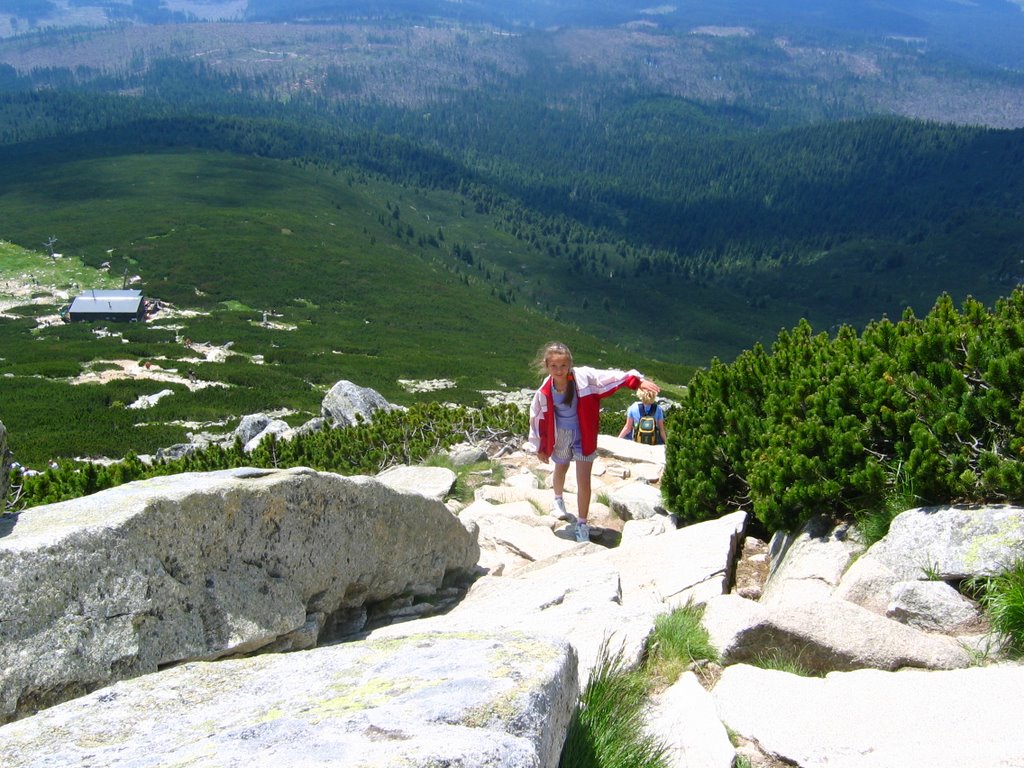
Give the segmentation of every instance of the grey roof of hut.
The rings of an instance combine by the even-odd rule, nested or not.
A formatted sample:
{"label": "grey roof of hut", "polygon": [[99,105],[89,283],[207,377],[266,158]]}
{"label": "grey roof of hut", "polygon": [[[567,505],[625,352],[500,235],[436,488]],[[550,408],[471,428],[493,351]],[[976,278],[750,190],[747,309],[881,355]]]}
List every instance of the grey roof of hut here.
{"label": "grey roof of hut", "polygon": [[112,314],[135,315],[141,314],[143,298],[141,290],[135,289],[114,290],[110,289],[89,289],[75,298],[68,311],[71,316],[80,315],[108,315]]}

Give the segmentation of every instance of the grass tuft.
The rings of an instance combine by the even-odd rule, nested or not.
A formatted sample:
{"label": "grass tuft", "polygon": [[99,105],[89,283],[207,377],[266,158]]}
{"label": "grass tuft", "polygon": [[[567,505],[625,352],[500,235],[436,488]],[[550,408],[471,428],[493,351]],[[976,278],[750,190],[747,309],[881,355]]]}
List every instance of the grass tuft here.
{"label": "grass tuft", "polygon": [[915,494],[912,481],[908,477],[902,466],[898,466],[894,476],[894,483],[880,508],[863,511],[856,516],[856,523],[867,547],[881,540],[887,533],[893,520],[905,511],[916,507],[920,502],[919,497]]}
{"label": "grass tuft", "polygon": [[454,472],[456,477],[451,490],[450,496],[461,502],[468,503],[473,501],[476,488],[485,481],[489,484],[501,484],[504,476],[504,469],[500,463],[485,461],[456,466],[450,457],[445,454],[433,454],[423,461],[423,466],[440,467],[447,468]]}
{"label": "grass tuft", "polygon": [[621,652],[611,653],[606,644],[600,650],[597,662],[571,721],[559,765],[563,768],[660,768],[667,766],[666,748],[646,731],[643,713],[648,688],[646,675],[642,671],[628,669],[622,658]]}
{"label": "grass tuft", "polygon": [[752,661],[752,665],[763,669],[780,671],[803,677],[820,677],[824,675],[813,670],[802,661],[800,653],[794,653],[777,648],[773,648],[759,655]]}
{"label": "grass tuft", "polygon": [[979,594],[979,599],[991,623],[993,632],[1002,640],[1004,652],[1012,658],[1024,657],[1024,558],[1018,558],[1003,572],[993,576],[983,577],[973,580],[972,586]]}
{"label": "grass tuft", "polygon": [[702,624],[703,608],[691,602],[681,608],[657,618],[654,630],[648,642],[647,670],[653,684],[668,686],[674,683],[684,671],[703,661],[717,661],[719,656]]}

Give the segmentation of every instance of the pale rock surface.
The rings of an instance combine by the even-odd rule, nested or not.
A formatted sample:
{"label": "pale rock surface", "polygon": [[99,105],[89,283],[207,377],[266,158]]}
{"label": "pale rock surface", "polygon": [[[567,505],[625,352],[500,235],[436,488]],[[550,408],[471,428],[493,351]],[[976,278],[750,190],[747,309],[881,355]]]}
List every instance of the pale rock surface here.
{"label": "pale rock surface", "polygon": [[817,517],[808,522],[802,529],[794,534],[776,533],[769,543],[771,568],[760,598],[763,604],[799,603],[828,598],[836,588],[850,565],[865,549],[856,531],[847,523],[838,525],[824,517]]}
{"label": "pale rock surface", "polygon": [[908,667],[931,669],[950,669],[967,667],[972,661],[970,654],[953,638],[923,632],[883,617],[844,600],[834,599],[777,605],[764,605],[733,595],[721,595],[707,602],[703,621],[713,644],[719,651],[725,664],[748,663],[758,661],[760,656],[778,653],[812,672],[866,668],[893,670]]}
{"label": "pale rock surface", "polygon": [[663,468],[665,461],[665,445],[647,445],[614,436],[602,434],[598,436],[598,451],[600,455],[634,463],[655,465]]}
{"label": "pale rock surface", "polygon": [[921,630],[952,635],[977,634],[988,630],[988,624],[979,605],[963,595],[944,581],[912,581],[896,583],[890,591],[892,599],[886,611],[886,616]]}
{"label": "pale rock surface", "polygon": [[291,439],[297,436],[302,436],[321,431],[327,428],[327,421],[321,416],[310,419],[297,427],[291,429],[282,435],[282,439]]}
{"label": "pale rock surface", "polygon": [[893,585],[911,581],[942,581],[956,584],[969,577],[999,573],[1007,566],[1008,553],[1024,551],[1024,509],[1010,506],[917,508],[898,515],[892,522],[888,534],[852,564],[834,594],[883,615],[890,609]]}
{"label": "pale rock surface", "polygon": [[668,513],[663,504],[660,489],[642,482],[631,482],[617,488],[609,494],[611,510],[624,521],[649,519],[659,515],[667,516]]}
{"label": "pale rock surface", "polygon": [[635,519],[627,520],[623,525],[621,543],[626,543],[636,539],[660,535],[675,530],[676,526],[672,518],[662,515],[656,515],[646,519]]}
{"label": "pale rock surface", "polygon": [[799,768],[903,768],[911,765],[932,768],[1018,768],[1024,764],[1024,741],[1020,734],[1020,708],[1024,700],[1024,665],[1001,665],[949,671],[908,670],[892,672],[869,670],[830,673],[824,678],[810,678],[744,665],[727,666],[712,693],[720,718],[735,732],[758,743],[765,752]]}
{"label": "pale rock surface", "polygon": [[448,454],[453,466],[459,467],[468,466],[487,461],[489,457],[487,451],[479,446],[460,444],[449,449]]}
{"label": "pale rock surface", "polygon": [[274,435],[280,438],[291,429],[285,420],[277,419],[273,419],[266,424],[262,430],[245,443],[243,449],[246,453],[250,453],[256,449],[269,435]]}
{"label": "pale rock surface", "polygon": [[0,741],[0,764],[7,768],[84,765],[142,768],[177,765],[259,768],[283,766],[352,766],[379,768],[451,765],[502,768],[555,768],[579,689],[574,654],[566,643],[516,632],[444,634],[417,633],[401,639],[332,646],[307,651],[209,663],[194,663],[117,684],[4,727]]}
{"label": "pale rock surface", "polygon": [[128,409],[139,410],[149,409],[156,405],[162,399],[175,393],[170,389],[163,389],[151,395],[144,395],[139,397],[133,402],[126,406]]}
{"label": "pale rock surface", "polygon": [[247,444],[251,440],[263,431],[272,420],[272,417],[265,413],[247,414],[241,418],[239,424],[233,432],[233,437],[237,437],[243,445]]}
{"label": "pale rock surface", "polygon": [[[548,635],[568,640],[575,649],[579,659],[581,685],[585,685],[603,643],[609,641],[612,648],[621,649],[627,662],[635,664],[642,655],[644,644],[653,624],[656,607],[652,602],[637,607],[624,605],[620,599],[618,572],[613,567],[588,564],[585,558],[573,555],[560,557],[534,571],[529,567],[519,569],[511,577],[487,576],[474,583],[465,599],[446,614],[427,618],[412,624],[395,624],[372,631],[370,639],[397,637],[420,631],[443,632],[485,631],[496,632],[515,630]],[[591,542],[577,547],[595,552],[601,548]]]}
{"label": "pale rock surface", "polygon": [[475,501],[458,513],[459,518],[464,521],[472,520],[483,528],[490,523],[505,520],[516,522],[531,527],[545,529],[549,534],[559,522],[555,517],[540,514],[534,504],[528,501],[513,501],[505,503],[494,503],[487,501]]}
{"label": "pale rock surface", "polygon": [[478,527],[481,556],[478,566],[481,570],[493,575],[509,575],[531,563],[561,554],[574,548],[577,544],[568,537],[559,537],[551,534],[557,522],[553,517],[539,515],[533,505],[526,501],[497,505],[484,501],[476,501],[458,513],[459,519],[465,524],[473,523]]}
{"label": "pale rock surface", "polygon": [[890,587],[894,584],[910,581],[931,581],[958,582],[973,575],[997,573],[1007,565],[1007,553],[1024,551],[1024,510],[1019,507],[1000,506],[996,507],[951,507],[910,509],[894,518],[887,535],[854,563],[844,577],[836,594],[880,613],[885,613],[891,600]]}
{"label": "pale rock surface", "polygon": [[652,599],[662,606],[662,612],[668,612],[692,602],[699,605],[727,591],[748,520],[745,512],[735,512],[716,519],[669,531],[664,535],[625,543],[615,548],[599,550],[592,560],[610,564],[619,570],[623,601],[646,601]]}
{"label": "pale rock surface", "polygon": [[581,685],[587,681],[603,645],[621,653],[628,664],[638,664],[657,616],[692,599],[723,591],[747,516],[742,512],[613,549],[572,542],[564,554],[521,567],[509,576],[491,575],[480,578],[470,588],[464,600],[446,614],[421,620],[412,625],[394,625],[372,631],[372,639],[425,630],[447,632],[480,629],[495,631],[510,629],[551,634],[573,643],[579,657]]}
{"label": "pale rock surface", "polygon": [[656,484],[660,483],[664,469],[663,464],[648,462],[644,462],[631,465],[629,469],[629,477],[638,481],[650,484]]}
{"label": "pale rock surface", "polygon": [[442,501],[451,491],[456,479],[456,474],[450,469],[443,467],[416,466],[398,465],[385,470],[375,475],[378,481],[396,490],[406,492],[419,494],[431,499]]}
{"label": "pale rock surface", "polygon": [[520,472],[506,477],[503,484],[506,487],[513,489],[533,490],[540,488],[541,483],[538,477],[531,472]]}
{"label": "pale rock surface", "polygon": [[[511,632],[528,631],[533,642],[569,643],[569,655],[578,654],[580,679],[585,683],[603,646],[621,651],[628,663],[638,663],[657,616],[691,600],[705,606],[705,624],[726,650],[728,660],[788,648],[798,660],[830,669],[872,664],[887,669],[918,663],[928,667],[963,666],[969,656],[954,637],[913,629],[931,622],[947,627],[959,613],[950,582],[928,580],[918,565],[902,572],[898,564],[920,560],[922,541],[959,538],[958,548],[929,563],[968,561],[983,566],[1020,549],[1014,516],[991,510],[970,524],[972,537],[952,537],[938,532],[896,537],[873,558],[846,529],[812,525],[794,536],[774,539],[774,583],[764,604],[722,593],[728,590],[747,520],[743,512],[677,530],[666,515],[622,523],[622,545],[613,549],[573,542],[565,525],[551,517],[550,465],[539,465],[533,456],[503,456],[506,477],[547,475],[547,488],[481,486],[474,502],[459,513],[459,527],[479,535],[481,549],[474,566],[488,572],[449,613],[411,621],[424,606],[398,596],[377,604],[368,617],[365,603],[332,614],[340,633],[354,635],[385,606],[391,621],[343,647],[399,647],[413,657],[422,642],[428,656],[434,653],[430,637],[481,638],[507,644]],[[1019,666],[1005,665],[1010,684],[990,683],[984,668],[941,672],[834,672],[822,681],[738,665],[728,667],[709,696],[691,673],[651,703],[647,722],[669,747],[672,768],[729,766],[736,751],[722,736],[725,725],[739,735],[746,751],[760,743],[769,756],[749,751],[750,765],[821,765],[896,766],[931,765],[982,768],[1024,767],[1013,724],[1005,721],[1024,706]],[[648,454],[652,447],[603,436],[594,470],[594,497],[611,495],[639,478],[656,484],[661,466]],[[418,767],[461,758],[465,766],[555,766],[558,762],[508,762],[484,750],[463,759],[463,731],[445,731],[439,738],[450,743],[443,752],[424,751],[435,762],[407,763]],[[752,597],[762,593],[767,545],[759,541],[749,558],[762,557],[743,591]],[[402,709],[402,717],[418,735],[420,722],[431,722],[431,696]],[[361,733],[370,752],[398,730],[378,730],[376,725],[360,732],[349,720],[344,734]],[[877,615],[837,598],[845,591],[850,596],[860,590],[879,597]],[[318,648],[292,676],[311,682],[309,696],[316,696]],[[312,611],[303,625],[283,637],[314,637],[328,618]],[[268,731],[262,755],[289,754],[293,732],[284,730],[280,746]],[[465,659],[446,648],[445,674],[461,676]],[[272,721],[265,721],[233,732],[262,740]],[[865,685],[838,685],[844,675],[879,674]],[[130,727],[135,712],[128,707],[105,730]],[[394,678],[362,686],[370,691],[404,689]],[[974,707],[984,713],[967,728],[952,722]],[[543,714],[548,699],[541,682],[529,694]],[[508,726],[485,736],[504,746],[515,732]],[[595,502],[591,514],[609,526],[616,518]],[[259,759],[246,752],[237,764],[260,765]],[[938,683],[921,684],[933,676],[949,681],[946,694]],[[567,507],[576,510],[572,472]],[[912,627],[881,616],[888,609]],[[931,727],[926,719],[938,711],[939,727]],[[872,578],[856,581],[849,578],[859,570]],[[942,511],[930,510],[930,521],[944,519]],[[319,747],[314,744],[309,763],[315,765]],[[507,675],[519,675],[515,661]],[[302,719],[301,707],[288,717]]]}
{"label": "pale rock surface", "polygon": [[646,708],[646,719],[649,731],[662,741],[666,747],[667,768],[732,768],[736,755],[728,734],[717,714],[713,697],[701,684],[694,672],[686,672],[668,689],[651,697]]}
{"label": "pale rock surface", "polygon": [[350,426],[357,423],[357,415],[370,422],[374,413],[379,410],[394,410],[394,406],[375,390],[359,386],[347,380],[341,380],[330,389],[322,400],[322,416],[334,427]]}
{"label": "pale rock surface", "polygon": [[[492,485],[482,486],[474,490],[474,498],[478,501],[486,501],[498,504],[503,504],[521,501],[528,501],[534,504],[540,510],[550,511],[553,501],[553,495],[550,489],[540,489],[531,484],[517,482],[511,485],[503,484],[498,486]],[[567,506],[575,507],[575,499],[573,494],[571,506],[567,495],[566,500]]]}
{"label": "pale rock surface", "polygon": [[63,503],[23,511],[0,542],[0,618],[0,720],[59,701],[116,680],[153,672],[169,664],[249,652],[278,642],[293,648],[297,638],[316,634],[315,626],[332,615],[405,593],[429,598],[451,574],[470,574],[480,556],[475,537],[440,503],[416,494],[399,493],[369,477],[346,477],[299,468],[285,471],[244,469],[153,478]]}

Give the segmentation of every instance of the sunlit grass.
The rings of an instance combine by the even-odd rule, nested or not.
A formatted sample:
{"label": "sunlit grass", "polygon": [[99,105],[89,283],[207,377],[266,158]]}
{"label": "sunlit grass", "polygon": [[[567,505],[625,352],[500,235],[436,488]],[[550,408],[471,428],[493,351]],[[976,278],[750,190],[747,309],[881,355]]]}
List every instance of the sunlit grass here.
{"label": "sunlit grass", "polygon": [[560,768],[663,768],[667,763],[665,747],[646,731],[643,712],[648,689],[647,677],[642,671],[628,669],[619,653],[611,652],[606,644],[602,648],[569,727],[560,762]]}
{"label": "sunlit grass", "polygon": [[1024,657],[1024,558],[1018,558],[1006,570],[993,576],[979,577],[971,582],[971,588],[979,593],[979,599],[991,623],[992,629],[1002,642],[1003,651],[1012,658]]}
{"label": "sunlit grass", "polygon": [[702,662],[718,660],[718,653],[702,624],[703,608],[691,602],[683,607],[658,617],[651,637],[648,642],[648,656],[646,668],[653,683],[661,687],[671,686],[682,673]]}

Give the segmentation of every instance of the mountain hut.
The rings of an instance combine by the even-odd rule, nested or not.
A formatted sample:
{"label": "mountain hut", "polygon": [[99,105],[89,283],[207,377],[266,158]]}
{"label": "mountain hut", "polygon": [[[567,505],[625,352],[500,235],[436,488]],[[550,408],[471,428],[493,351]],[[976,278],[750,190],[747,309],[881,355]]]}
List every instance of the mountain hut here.
{"label": "mountain hut", "polygon": [[142,321],[145,315],[145,303],[141,291],[136,289],[113,290],[105,289],[90,289],[75,298],[64,315],[66,320],[73,322],[80,321]]}

